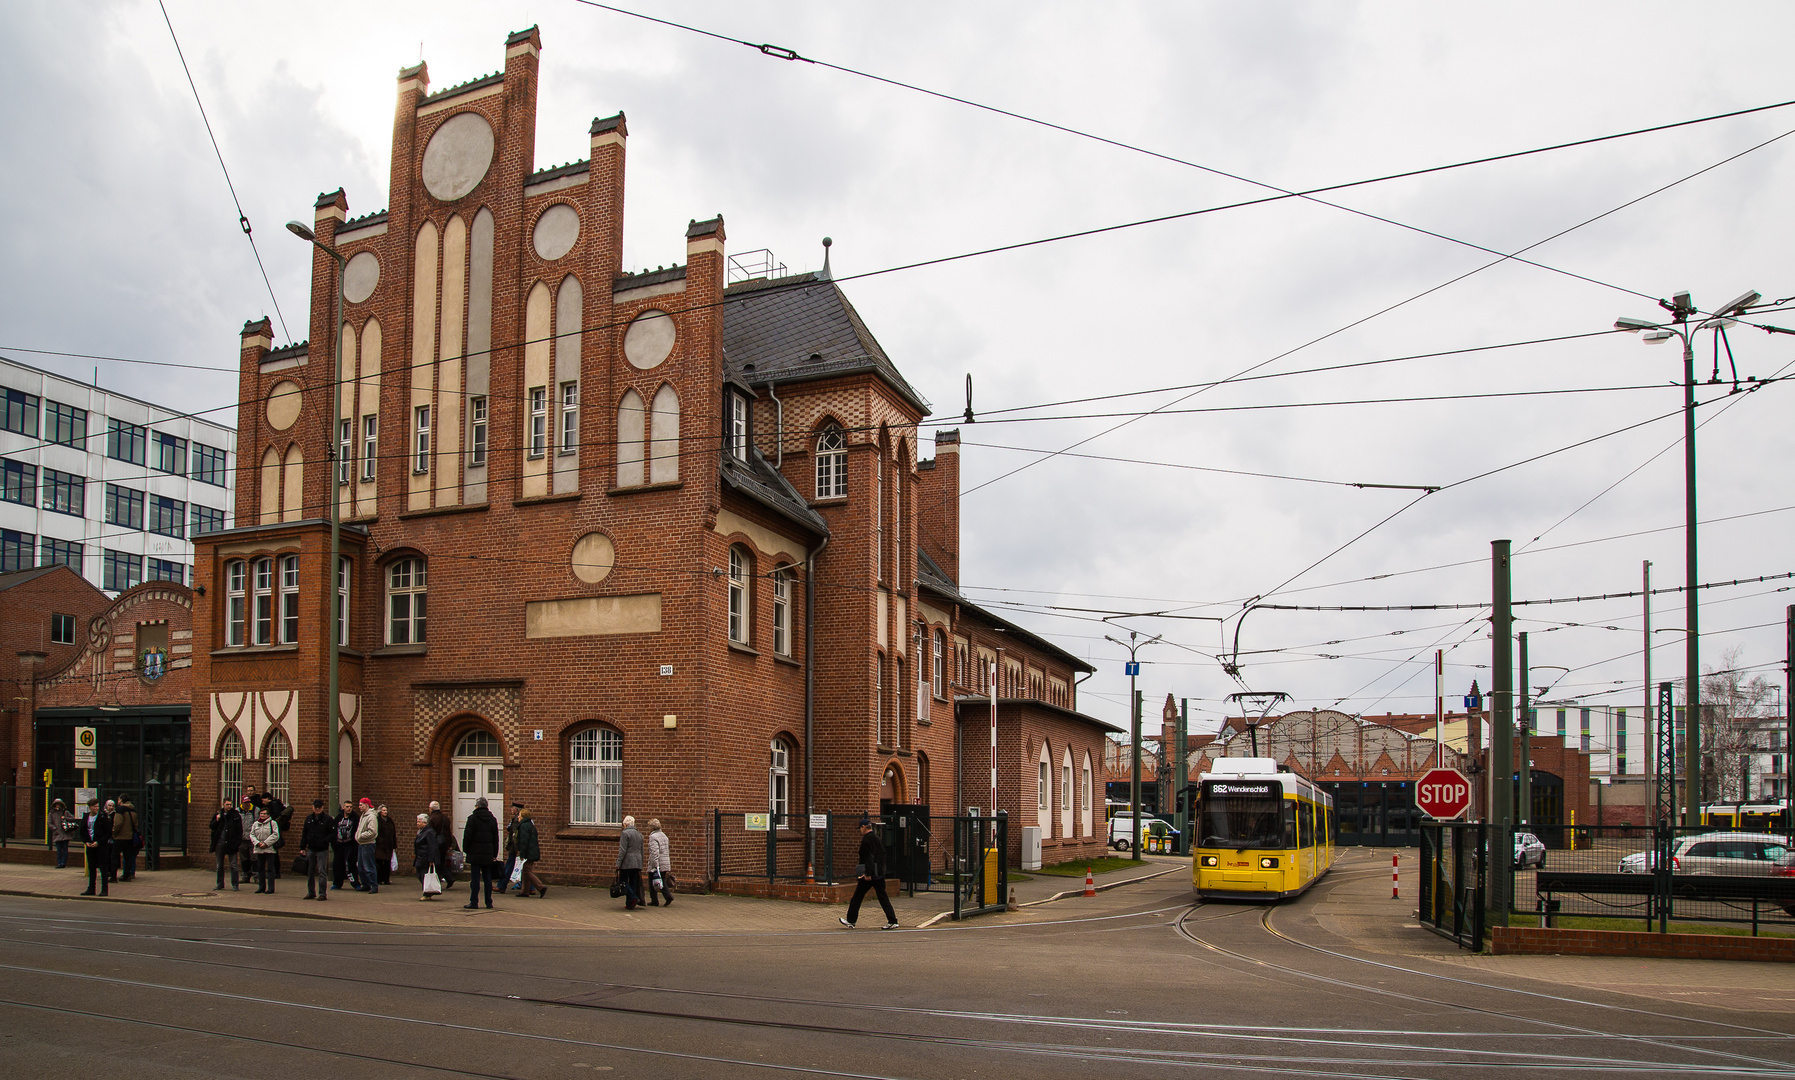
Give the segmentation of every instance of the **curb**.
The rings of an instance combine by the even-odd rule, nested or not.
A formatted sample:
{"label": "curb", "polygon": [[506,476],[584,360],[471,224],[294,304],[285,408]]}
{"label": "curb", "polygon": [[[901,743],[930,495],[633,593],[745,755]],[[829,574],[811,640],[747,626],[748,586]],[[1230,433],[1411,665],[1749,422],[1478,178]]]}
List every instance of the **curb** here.
{"label": "curb", "polygon": [[[1123,886],[1152,880],[1182,871],[1182,867],[1173,867],[1163,871],[1096,885],[1094,891],[1101,892]],[[1062,891],[1046,898],[1018,904],[1018,908],[1029,908],[1059,901],[1063,899],[1083,896],[1082,884],[1078,889]],[[926,929],[943,920],[952,918],[952,911],[948,910],[937,914],[918,924],[916,929]]]}
{"label": "curb", "polygon": [[326,921],[341,921],[369,925],[386,925],[375,921],[351,916],[312,912],[294,912],[262,908],[191,903],[160,899],[76,895],[35,892],[24,890],[0,888],[0,895],[88,902],[118,903],[197,911],[216,911],[240,914],[269,916]]}

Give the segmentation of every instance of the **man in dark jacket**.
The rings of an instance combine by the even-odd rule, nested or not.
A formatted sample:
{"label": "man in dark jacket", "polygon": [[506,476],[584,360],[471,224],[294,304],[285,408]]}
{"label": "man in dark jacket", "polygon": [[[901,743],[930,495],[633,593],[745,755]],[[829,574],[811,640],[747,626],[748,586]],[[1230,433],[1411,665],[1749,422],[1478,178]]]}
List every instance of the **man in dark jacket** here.
{"label": "man in dark jacket", "polygon": [[460,850],[453,830],[450,818],[441,808],[440,802],[432,801],[429,805],[428,820],[436,838],[438,847],[437,860],[437,868],[445,891],[455,883],[455,872],[451,860],[450,851]]}
{"label": "man in dark jacket", "polygon": [[133,881],[136,875],[136,862],[139,843],[141,836],[138,814],[128,794],[121,794],[116,805],[113,819],[115,862],[113,869],[114,880]]}
{"label": "man in dark jacket", "polygon": [[510,890],[513,869],[519,860],[518,842],[519,816],[525,804],[515,801],[512,805],[512,812],[504,827],[504,849],[505,861],[499,883],[501,894]]}
{"label": "man in dark jacket", "polygon": [[109,880],[113,854],[113,815],[101,810],[98,798],[89,798],[87,808],[87,813],[80,821],[81,837],[86,855],[88,876],[86,889],[82,895],[95,896],[96,873],[100,896],[109,895]]}
{"label": "man in dark jacket", "polygon": [[335,838],[335,818],[326,812],[324,799],[318,798],[313,801],[313,812],[303,821],[301,845],[308,859],[308,889],[306,899],[326,900],[331,872],[331,848]]}
{"label": "man in dark jacket", "polygon": [[333,866],[333,887],[339,890],[343,889],[346,878],[357,888],[361,887],[357,865],[358,851],[355,834],[359,819],[352,801],[346,798],[342,801],[340,811],[333,819],[334,832],[332,846],[334,855]]}
{"label": "man in dark jacket", "polygon": [[221,807],[210,821],[210,849],[215,855],[217,877],[216,888],[222,890],[224,886],[224,873],[227,862],[230,870],[232,890],[238,890],[240,873],[239,849],[243,834],[243,825],[241,815],[229,798],[222,800]]}
{"label": "man in dark jacket", "polygon": [[837,919],[843,925],[853,929],[856,924],[861,903],[869,889],[875,891],[887,920],[884,930],[898,929],[899,924],[886,892],[884,880],[885,849],[874,831],[869,817],[863,815],[859,821],[861,840],[857,857],[858,863],[857,872],[858,882],[846,916]]}
{"label": "man in dark jacket", "polygon": [[493,879],[496,871],[500,840],[498,821],[489,809],[485,797],[476,798],[474,809],[469,815],[465,824],[461,845],[470,879],[470,899],[464,908],[477,909],[481,887],[483,883],[485,908],[492,908]]}

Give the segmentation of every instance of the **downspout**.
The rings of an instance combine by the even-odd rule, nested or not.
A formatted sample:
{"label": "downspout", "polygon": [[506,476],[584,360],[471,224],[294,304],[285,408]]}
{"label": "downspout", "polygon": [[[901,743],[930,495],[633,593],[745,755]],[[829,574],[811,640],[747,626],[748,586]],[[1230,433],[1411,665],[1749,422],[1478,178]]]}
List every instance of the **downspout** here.
{"label": "downspout", "polygon": [[805,826],[807,867],[815,867],[815,831],[809,828],[809,815],[815,814],[813,756],[815,705],[814,677],[815,657],[815,559],[829,543],[830,537],[825,533],[820,544],[808,554],[806,561],[804,724],[804,775],[806,787],[806,819]]}

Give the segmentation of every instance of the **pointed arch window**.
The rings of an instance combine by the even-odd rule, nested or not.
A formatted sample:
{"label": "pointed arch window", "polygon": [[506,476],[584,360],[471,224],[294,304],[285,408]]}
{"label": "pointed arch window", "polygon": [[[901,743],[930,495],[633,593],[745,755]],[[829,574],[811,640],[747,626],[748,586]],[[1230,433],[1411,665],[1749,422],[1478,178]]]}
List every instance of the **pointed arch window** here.
{"label": "pointed arch window", "polygon": [[840,427],[831,424],[819,434],[816,441],[816,489],[815,498],[820,499],[845,497],[847,493],[847,459],[845,435]]}
{"label": "pointed arch window", "polygon": [[679,480],[680,451],[680,405],[678,395],[671,385],[663,385],[654,396],[649,413],[648,480],[651,484],[671,483]]}
{"label": "pointed arch window", "polygon": [[616,486],[620,488],[640,486],[645,483],[645,468],[646,410],[642,397],[632,388],[624,394],[619,404],[617,424],[618,440]]}
{"label": "pointed arch window", "polygon": [[290,768],[291,764],[291,745],[285,734],[277,729],[269,737],[266,752],[266,790],[284,804],[291,804]]}
{"label": "pointed arch window", "polygon": [[241,802],[243,791],[243,774],[244,748],[240,736],[234,731],[227,731],[220,742],[218,755],[220,791],[221,801],[228,801],[234,806]]}

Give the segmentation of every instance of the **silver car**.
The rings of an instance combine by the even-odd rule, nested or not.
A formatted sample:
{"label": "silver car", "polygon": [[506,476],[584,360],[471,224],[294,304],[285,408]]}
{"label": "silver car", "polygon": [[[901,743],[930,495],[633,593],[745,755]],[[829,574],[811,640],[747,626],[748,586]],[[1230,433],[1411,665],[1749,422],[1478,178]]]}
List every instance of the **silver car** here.
{"label": "silver car", "polygon": [[[1737,876],[1771,876],[1779,862],[1790,854],[1789,846],[1782,838],[1761,833],[1715,832],[1676,838],[1672,848],[1672,873]],[[1620,862],[1620,873],[1650,873],[1654,867],[1654,852],[1647,851],[1626,855]]]}
{"label": "silver car", "polygon": [[1546,846],[1537,836],[1529,832],[1519,832],[1513,833],[1513,867],[1518,870],[1524,870],[1530,865],[1538,869],[1544,869],[1546,857]]}

